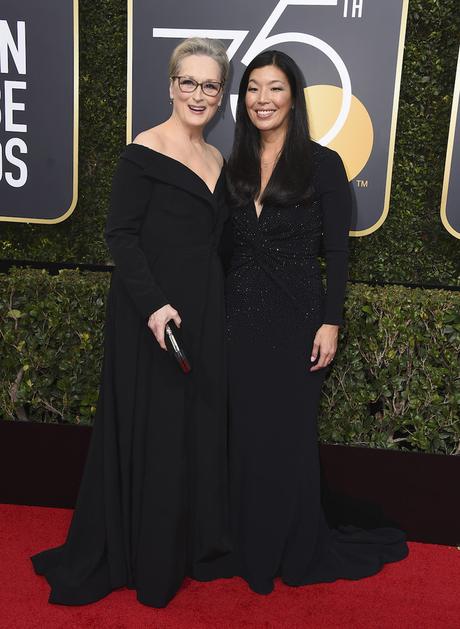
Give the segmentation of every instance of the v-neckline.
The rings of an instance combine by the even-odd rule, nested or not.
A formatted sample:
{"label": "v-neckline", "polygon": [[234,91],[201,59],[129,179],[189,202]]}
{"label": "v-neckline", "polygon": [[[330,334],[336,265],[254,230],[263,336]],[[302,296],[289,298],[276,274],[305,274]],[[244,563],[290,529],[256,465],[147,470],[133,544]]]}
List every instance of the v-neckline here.
{"label": "v-neckline", "polygon": [[207,190],[212,197],[214,197],[216,191],[224,170],[225,160],[214,186],[214,188],[212,191],[211,189],[202,177],[198,175],[195,171],[179,160],[174,158],[171,156],[151,148],[145,145],[136,143],[131,143],[131,146],[139,146],[144,148],[151,152],[178,164],[184,168],[198,179],[203,185]]}
{"label": "v-neckline", "polygon": [[257,210],[257,208],[255,199],[253,199],[252,203],[253,205],[254,213],[256,220],[257,224],[259,224],[261,218],[264,210],[264,205],[261,206],[260,212],[258,215]]}

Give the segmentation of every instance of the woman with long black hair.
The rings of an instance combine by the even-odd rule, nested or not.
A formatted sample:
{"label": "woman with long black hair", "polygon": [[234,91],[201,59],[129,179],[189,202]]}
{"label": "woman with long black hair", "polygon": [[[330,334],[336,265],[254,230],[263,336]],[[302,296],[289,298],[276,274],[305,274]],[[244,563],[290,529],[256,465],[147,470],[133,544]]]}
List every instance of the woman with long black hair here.
{"label": "woman with long black hair", "polygon": [[[336,352],[347,277],[348,240],[351,212],[350,188],[339,154],[310,140],[302,74],[292,59],[280,51],[266,51],[257,56],[246,69],[240,85],[236,121],[235,142],[226,173],[232,207],[231,228],[234,246],[227,282],[227,309],[231,419],[230,438],[231,504],[237,571],[257,593],[270,593],[276,575],[292,586],[344,578],[357,579],[377,572],[384,563],[399,560],[408,553],[403,534],[390,528],[371,531],[328,529],[321,507],[316,422],[322,382]],[[326,261],[326,289],[324,293],[318,258],[322,251]]]}

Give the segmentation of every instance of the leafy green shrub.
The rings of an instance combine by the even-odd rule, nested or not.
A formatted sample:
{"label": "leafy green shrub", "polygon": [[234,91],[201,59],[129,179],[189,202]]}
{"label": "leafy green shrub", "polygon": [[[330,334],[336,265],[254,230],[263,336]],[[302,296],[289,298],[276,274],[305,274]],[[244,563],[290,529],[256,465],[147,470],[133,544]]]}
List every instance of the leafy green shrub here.
{"label": "leafy green shrub", "polygon": [[105,297],[109,280],[109,273],[80,273],[76,271],[62,271],[56,276],[49,275],[46,271],[25,269],[13,269],[9,275],[0,275],[0,341],[1,345],[0,384],[0,415],[4,418],[45,422],[92,423],[98,392],[98,383],[103,345],[103,325],[105,313]]}
{"label": "leafy green shrub", "polygon": [[349,286],[346,308],[347,323],[342,335],[341,344],[332,372],[326,383],[320,423],[320,439],[329,442],[444,453],[460,453],[460,293],[442,290],[412,289],[399,286],[373,287],[365,285]]}
{"label": "leafy green shrub", "polygon": [[[460,342],[460,292],[353,285],[349,289],[346,306],[347,318],[334,368],[326,382],[320,422],[320,439],[328,442],[443,453],[458,453],[460,441],[460,383],[459,364]],[[0,274],[0,417],[31,421],[90,424],[94,417],[103,347],[103,330],[109,274],[62,271],[54,277],[41,270],[14,269],[8,274]]]}

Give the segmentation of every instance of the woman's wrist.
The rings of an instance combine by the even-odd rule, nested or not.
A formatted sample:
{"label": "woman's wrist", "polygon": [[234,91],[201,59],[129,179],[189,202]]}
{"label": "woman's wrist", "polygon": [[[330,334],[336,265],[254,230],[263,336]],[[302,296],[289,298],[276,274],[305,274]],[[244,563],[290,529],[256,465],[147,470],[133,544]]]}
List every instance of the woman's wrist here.
{"label": "woman's wrist", "polygon": [[323,322],[322,327],[337,331],[338,332],[340,328],[340,325],[335,323],[324,323]]}

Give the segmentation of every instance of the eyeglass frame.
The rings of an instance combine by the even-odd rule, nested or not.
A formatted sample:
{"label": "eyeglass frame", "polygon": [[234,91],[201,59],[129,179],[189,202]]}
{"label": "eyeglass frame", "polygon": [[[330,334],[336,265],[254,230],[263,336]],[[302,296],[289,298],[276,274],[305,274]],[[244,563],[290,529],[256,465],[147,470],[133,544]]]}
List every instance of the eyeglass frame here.
{"label": "eyeglass frame", "polygon": [[[195,92],[199,86],[203,94],[207,96],[213,97],[217,97],[223,90],[224,85],[226,81],[214,81],[208,80],[203,82],[199,82],[192,78],[187,76],[181,75],[175,75],[170,77],[171,80],[178,79],[187,79],[197,84],[192,91],[187,91],[182,89],[179,81],[178,84],[179,88],[182,93],[187,93],[191,94]],[[219,88],[218,92],[214,95],[208,94],[203,90],[203,84],[207,83],[214,83],[219,84]]]}

